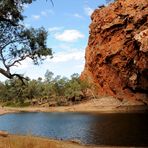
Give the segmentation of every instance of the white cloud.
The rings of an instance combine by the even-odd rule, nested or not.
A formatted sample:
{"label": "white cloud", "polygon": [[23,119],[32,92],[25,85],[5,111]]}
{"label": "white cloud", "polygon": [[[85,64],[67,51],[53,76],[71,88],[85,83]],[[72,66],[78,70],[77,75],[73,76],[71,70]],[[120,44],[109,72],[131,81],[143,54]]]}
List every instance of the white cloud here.
{"label": "white cloud", "polygon": [[53,59],[50,59],[50,62],[55,63],[67,62],[71,60],[73,61],[76,60],[74,61],[84,60],[84,50],[83,52],[81,48],[80,50],[76,49],[78,50],[66,51],[62,52],[58,52],[58,53],[54,55]]}
{"label": "white cloud", "polygon": [[41,11],[39,15],[34,14],[36,15],[32,15],[32,18],[35,20],[39,20],[41,17],[42,16],[46,17],[50,14],[54,14],[54,11],[52,10],[43,10],[45,11]]}
{"label": "white cloud", "polygon": [[32,18],[35,20],[39,20],[40,19],[40,15],[32,15]]}
{"label": "white cloud", "polygon": [[[44,63],[47,63],[46,67],[49,63],[47,62],[58,64],[56,63],[61,63],[71,61],[71,60],[74,61],[84,61],[84,59],[85,51],[81,49],[71,49],[71,51],[66,51],[58,52],[54,54],[52,59],[49,57],[48,56]],[[26,59],[17,64],[15,65],[17,66],[12,67],[12,69],[13,71],[26,70],[30,69],[34,67],[33,61],[29,58]]]}
{"label": "white cloud", "polygon": [[84,35],[80,32],[77,30],[72,29],[70,30],[64,30],[64,32],[62,33],[56,33],[55,36],[56,39],[62,41],[69,42],[73,42],[79,39],[84,38]]}
{"label": "white cloud", "polygon": [[46,12],[53,15],[54,13],[54,11],[52,10],[46,10]]}
{"label": "white cloud", "polygon": [[47,12],[45,11],[41,11],[41,15],[46,16],[47,16]]}
{"label": "white cloud", "polygon": [[29,58],[24,59],[26,60],[21,61],[21,62],[16,64],[16,66],[12,67],[12,70],[20,70],[27,69],[27,68],[32,66],[33,64],[32,60]]}
{"label": "white cloud", "polygon": [[[83,49],[71,48],[71,51],[64,51],[55,53],[53,58],[51,60],[48,56],[47,58],[43,63],[38,66],[33,64],[32,60],[28,58],[20,63],[22,65],[18,64],[17,63],[18,67],[13,67],[12,69],[12,73],[17,73],[24,74],[24,76],[28,76],[32,79],[38,79],[36,78],[41,77],[43,78],[46,71],[48,69],[54,73],[56,75],[70,76],[72,74],[78,72],[76,73],[81,73],[84,67],[84,58],[85,52]],[[0,74],[0,79],[3,80],[5,80],[5,76],[4,79]]]}
{"label": "white cloud", "polygon": [[48,16],[49,14],[53,15],[54,13],[54,11],[52,10],[43,10],[43,12],[42,10],[40,14],[43,16]]}
{"label": "white cloud", "polygon": [[76,65],[75,68],[79,68],[83,69],[84,67],[84,63],[82,64]]}
{"label": "white cloud", "polygon": [[86,6],[85,5],[84,10],[86,14],[86,15],[91,16],[91,14],[92,14],[94,10],[88,6]]}
{"label": "white cloud", "polygon": [[75,13],[73,16],[77,18],[83,18],[83,16],[79,15],[81,14]]}
{"label": "white cloud", "polygon": [[64,27],[52,27],[48,28],[49,32],[55,32],[59,31]]}

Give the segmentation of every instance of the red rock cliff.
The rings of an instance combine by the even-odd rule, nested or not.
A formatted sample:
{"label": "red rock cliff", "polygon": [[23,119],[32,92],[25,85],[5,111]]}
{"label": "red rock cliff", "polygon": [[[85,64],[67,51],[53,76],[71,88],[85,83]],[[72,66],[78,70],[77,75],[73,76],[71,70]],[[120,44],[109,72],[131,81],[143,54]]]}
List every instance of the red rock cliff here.
{"label": "red rock cliff", "polygon": [[86,59],[84,71],[82,73],[82,78],[86,78],[90,81],[96,84],[98,93],[102,95],[106,94],[114,96],[118,98],[139,99],[148,100],[148,0],[119,0],[114,3],[109,5],[109,6],[98,9],[95,10],[91,17],[92,21],[90,25],[90,34],[88,44],[86,51],[85,59]]}

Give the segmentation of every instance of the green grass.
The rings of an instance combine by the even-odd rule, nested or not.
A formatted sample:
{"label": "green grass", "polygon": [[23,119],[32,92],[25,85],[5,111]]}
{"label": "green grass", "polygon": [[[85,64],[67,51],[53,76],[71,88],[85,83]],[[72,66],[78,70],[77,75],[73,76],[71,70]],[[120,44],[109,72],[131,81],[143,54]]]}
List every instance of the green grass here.
{"label": "green grass", "polygon": [[26,107],[30,106],[30,102],[25,102],[23,103],[19,102],[15,103],[17,102],[8,101],[8,102],[3,103],[3,106],[10,107]]}

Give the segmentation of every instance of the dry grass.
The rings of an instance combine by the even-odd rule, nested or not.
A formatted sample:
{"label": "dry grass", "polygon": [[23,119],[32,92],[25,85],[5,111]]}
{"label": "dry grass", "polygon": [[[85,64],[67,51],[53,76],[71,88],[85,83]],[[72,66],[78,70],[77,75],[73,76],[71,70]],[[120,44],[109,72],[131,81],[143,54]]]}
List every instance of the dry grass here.
{"label": "dry grass", "polygon": [[78,144],[74,142],[62,141],[54,140],[43,138],[28,136],[22,136],[10,135],[7,137],[0,137],[0,148],[95,148],[90,146],[85,146]]}

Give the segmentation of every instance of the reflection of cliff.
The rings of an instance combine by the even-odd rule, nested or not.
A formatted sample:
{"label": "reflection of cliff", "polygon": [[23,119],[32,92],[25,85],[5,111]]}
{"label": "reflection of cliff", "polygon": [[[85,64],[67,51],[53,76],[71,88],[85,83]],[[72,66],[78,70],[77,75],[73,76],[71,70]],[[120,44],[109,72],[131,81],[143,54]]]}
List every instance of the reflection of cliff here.
{"label": "reflection of cliff", "polygon": [[148,0],[119,0],[112,4],[107,7],[105,7],[95,10],[91,17],[92,21],[90,28],[90,33],[88,45],[86,49],[86,59],[85,68],[82,74],[82,78],[86,78],[93,82],[97,85],[99,94],[107,94],[115,96],[119,98],[128,98],[139,99],[143,98],[144,101],[148,99]]}
{"label": "reflection of cliff", "polygon": [[[124,146],[127,147],[132,147],[130,146],[139,147],[147,147],[148,143],[148,125],[147,127],[148,121],[147,114],[134,114],[136,113],[130,114],[125,113],[111,114],[102,114],[104,113],[98,115],[93,114],[91,122],[87,122],[87,125],[89,125],[87,128],[86,133],[87,142],[90,144],[102,145],[110,146],[115,147],[113,146],[120,147]],[[89,139],[87,136],[87,135],[89,135]],[[143,121],[145,122],[140,122]],[[138,126],[138,130],[137,128]]]}

